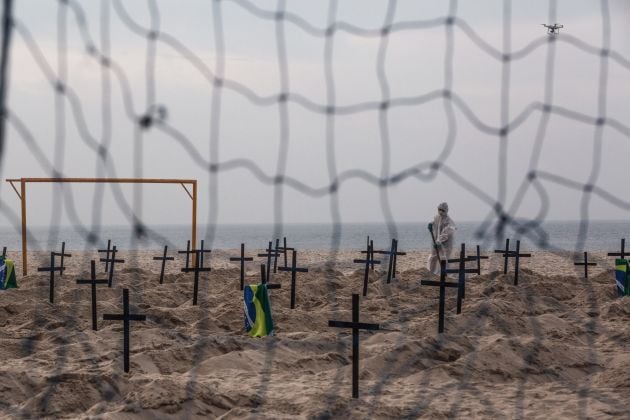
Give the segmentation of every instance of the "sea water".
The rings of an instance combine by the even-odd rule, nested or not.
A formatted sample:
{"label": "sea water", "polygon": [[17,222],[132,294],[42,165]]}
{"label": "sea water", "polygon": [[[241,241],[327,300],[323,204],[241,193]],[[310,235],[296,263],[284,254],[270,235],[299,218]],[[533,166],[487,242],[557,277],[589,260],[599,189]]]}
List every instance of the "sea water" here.
{"label": "sea water", "polygon": [[[399,240],[399,250],[417,250],[430,249],[432,242],[426,223],[400,223],[392,224],[366,223],[344,223],[336,227],[330,224],[228,224],[212,226],[198,225],[197,240],[205,239],[205,248],[217,249],[238,248],[242,242],[250,249],[267,247],[269,241],[286,237],[288,246],[300,249],[363,249],[368,235],[373,241],[376,249],[388,249],[393,236]],[[512,244],[520,238],[523,251],[545,249],[575,251],[619,250],[621,238],[629,238],[628,249],[630,249],[630,221],[589,221],[586,225],[576,221],[547,221],[536,229],[519,232],[510,227],[499,233],[495,227],[485,227],[481,222],[461,222],[457,224],[455,244],[465,243],[470,247],[478,244],[485,250],[504,247],[505,238],[510,238]],[[28,249],[33,251],[57,249],[64,240],[68,250],[84,250],[105,247],[109,238],[120,250],[135,249],[158,249],[168,244],[170,249],[184,249],[191,235],[191,227],[187,225],[160,225],[148,227],[144,236],[138,239],[130,226],[102,226],[95,241],[90,242],[88,232],[83,229],[69,226],[52,227],[29,227]],[[5,246],[10,250],[21,250],[21,232],[19,226],[9,227],[0,227],[0,248]]]}

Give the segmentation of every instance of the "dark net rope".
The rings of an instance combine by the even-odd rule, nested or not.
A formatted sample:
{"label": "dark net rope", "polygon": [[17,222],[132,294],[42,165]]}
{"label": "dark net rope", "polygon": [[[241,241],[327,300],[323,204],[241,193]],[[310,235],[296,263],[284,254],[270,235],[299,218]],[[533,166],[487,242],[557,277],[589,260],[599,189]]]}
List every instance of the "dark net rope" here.
{"label": "dark net rope", "polygon": [[[114,2],[115,8],[123,22],[134,32],[146,38],[151,46],[157,41],[165,43],[193,65],[218,89],[226,88],[243,95],[253,103],[263,106],[277,106],[283,109],[285,102],[292,102],[314,112],[338,115],[354,114],[371,110],[385,110],[393,107],[414,106],[440,100],[450,101],[479,131],[504,138],[536,113],[557,115],[586,124],[605,125],[630,137],[630,128],[617,120],[585,115],[547,102],[532,102],[509,122],[504,114],[502,127],[494,127],[480,120],[461,97],[447,88],[416,96],[337,106],[319,104],[299,94],[284,90],[276,94],[263,97],[247,86],[223,77],[219,77],[194,54],[171,35],[138,25],[126,12],[121,2]],[[279,148],[278,171],[274,174],[265,173],[254,161],[243,159],[215,162],[202,158],[196,147],[183,134],[160,118],[162,114],[154,111],[158,104],[148,104],[146,113],[134,111],[133,96],[123,70],[108,57],[99,52],[91,38],[82,9],[75,2],[69,2],[84,41],[87,52],[99,60],[102,66],[110,68],[117,78],[124,97],[125,109],[129,117],[144,129],[154,126],[170,135],[190,154],[193,161],[212,173],[237,169],[248,170],[264,184],[273,185],[284,184],[309,196],[320,197],[337,190],[342,182],[356,177],[375,185],[385,187],[401,182],[412,176],[420,176],[423,167],[430,166],[425,171],[430,174],[442,169],[454,142],[454,136],[450,136],[439,159],[429,162],[421,162],[398,173],[378,176],[362,170],[348,170],[341,173],[326,186],[313,186],[283,174],[281,161],[287,147]],[[312,27],[304,23],[293,14],[270,12],[260,16],[264,18],[290,22],[315,36],[330,38],[339,30],[345,30],[358,36],[386,36],[394,31],[415,30],[437,25],[456,26],[469,35],[472,29],[461,19],[451,15],[441,19],[422,22],[404,22],[385,24],[379,31],[371,30],[363,33],[344,21],[334,22],[328,28],[313,32]],[[72,107],[82,139],[93,147],[98,147],[100,156],[108,154],[108,147],[98,144],[84,120],[79,98],[57,78],[40,54],[36,58],[50,82],[56,85],[59,95],[65,94]],[[545,216],[524,223],[514,220],[511,216],[515,211],[507,211],[499,198],[491,204],[489,219],[498,221],[499,231],[507,224],[513,226],[522,234],[536,237],[534,226],[538,229]],[[544,43],[537,39],[517,53],[499,53],[476,35],[470,37],[483,52],[504,63],[522,58],[541,46],[554,43],[558,38],[549,37]],[[630,61],[606,47],[597,48],[564,35],[559,39],[587,52],[615,60],[619,64],[630,69]],[[537,170],[531,170],[524,181],[528,186],[536,182]],[[237,3],[253,13],[261,14],[261,10],[239,0]],[[21,28],[21,33],[30,38],[27,43],[31,49],[37,49],[36,43],[27,34],[26,28]],[[479,239],[489,237],[489,232],[483,228],[489,224],[482,224],[478,234]],[[506,142],[501,141],[500,162],[505,162]],[[154,54],[149,47],[147,63],[155,62]],[[274,220],[278,221],[281,206],[275,205]],[[470,191],[484,203],[486,197],[477,192]],[[515,203],[521,202],[526,190],[515,197]],[[141,223],[140,217],[134,215],[130,218],[137,224]],[[388,211],[384,211],[388,224],[393,224]],[[604,190],[600,198],[613,196]],[[276,204],[281,196],[275,187]],[[382,206],[387,209],[387,200],[381,199]],[[147,85],[152,78],[150,70],[147,76]],[[151,97],[152,88],[147,88],[147,97]],[[140,151],[136,150],[135,158],[139,162]],[[215,210],[210,216],[210,220],[217,216]],[[542,195],[543,209],[547,199]],[[630,203],[623,202],[623,208],[629,207]],[[594,188],[589,183],[582,188]],[[144,228],[140,227],[137,231],[144,233]],[[383,77],[378,78],[383,86]],[[503,89],[503,98],[508,97]],[[567,186],[564,179],[560,184]],[[141,202],[136,196],[134,202]],[[142,143],[137,138],[135,144]],[[219,143],[211,139],[211,144]],[[109,174],[115,173],[112,167]],[[536,191],[543,187],[538,185]]]}
{"label": "dark net rope", "polygon": [[[139,24],[119,0],[111,2],[114,13],[132,33],[146,40],[146,92],[144,104],[140,106],[123,67],[110,57],[110,2],[101,2],[100,48],[94,41],[84,12],[79,2],[62,0],[57,11],[57,67],[56,71],[41,52],[38,43],[18,17],[4,19],[3,53],[8,50],[11,32],[27,47],[41,72],[55,92],[55,156],[51,159],[43,152],[38,141],[8,103],[3,106],[5,120],[29,149],[42,171],[51,176],[64,176],[66,112],[70,114],[81,140],[94,153],[96,177],[117,177],[116,166],[110,151],[112,136],[112,90],[120,91],[124,112],[134,128],[134,176],[143,177],[142,147],[144,132],[158,129],[189,155],[191,162],[209,173],[209,226],[206,237],[211,245],[215,235],[221,173],[236,170],[248,171],[263,185],[274,186],[274,232],[277,237],[282,230],[284,188],[289,187],[310,197],[331,199],[330,211],[334,226],[329,263],[333,267],[339,248],[342,229],[338,195],[341,184],[357,179],[380,188],[380,205],[391,235],[396,237],[396,226],[388,194],[389,188],[407,180],[430,182],[440,173],[487,205],[488,215],[477,231],[478,239],[489,240],[502,237],[507,226],[545,246],[548,235],[542,226],[550,202],[545,183],[582,191],[581,226],[576,250],[583,247],[588,228],[590,200],[595,196],[621,209],[630,210],[630,202],[618,198],[597,183],[601,167],[601,146],[605,127],[630,139],[630,127],[606,115],[608,68],[610,61],[630,71],[630,59],[611,49],[608,2],[601,1],[603,44],[597,47],[566,33],[559,37],[539,37],[518,51],[511,48],[511,1],[503,2],[503,43],[500,49],[483,39],[466,21],[457,15],[457,1],[450,1],[447,16],[425,20],[395,20],[396,1],[389,1],[380,28],[365,28],[337,19],[338,1],[330,0],[326,27],[316,27],[304,17],[286,10],[286,1],[279,0],[275,10],[267,10],[245,0],[230,2],[260,19],[269,21],[275,28],[280,91],[270,95],[258,94],[255,86],[249,86],[225,74],[225,50],[221,1],[212,1],[212,19],[216,56],[211,66],[173,35],[160,31],[160,5],[154,0],[146,2],[150,16],[148,28]],[[180,130],[166,122],[168,106],[159,103],[154,67],[158,48],[165,47],[185,60],[203,76],[212,88],[210,154],[205,158],[195,143]],[[266,173],[256,161],[242,158],[221,161],[219,153],[222,95],[225,90],[241,96],[257,106],[277,108],[280,139],[276,170]],[[405,31],[419,31],[444,27],[446,42],[444,61],[444,85],[421,95],[391,97],[386,68],[389,35]],[[391,172],[388,110],[400,107],[419,107],[441,104],[448,122],[448,131],[437,159],[422,161],[398,172]],[[499,127],[484,122],[453,88],[454,33],[462,32],[485,54],[501,64],[501,121]],[[368,38],[380,38],[375,69],[380,90],[380,99],[338,105],[332,66],[335,36],[341,32]],[[537,168],[549,123],[552,116],[593,127],[593,162],[588,180],[585,184]],[[598,107],[597,115],[588,115],[554,104],[552,91],[557,42],[565,43],[600,60]],[[292,105],[325,116],[328,184],[312,185],[285,174],[291,136],[289,125]],[[499,189],[496,197],[469,182],[447,163],[456,141],[457,125],[456,110],[479,132],[496,136],[499,141]],[[377,110],[382,161],[380,175],[356,168],[339,172],[336,166],[334,126],[337,116],[366,113]],[[326,101],[321,103],[291,90],[286,45],[286,30],[289,25],[324,41],[323,67],[326,84]],[[86,120],[82,101],[67,81],[67,25],[76,25],[87,54],[101,67],[101,134],[94,134]],[[540,48],[547,48],[544,101],[534,101],[513,113],[509,108],[511,68]],[[506,202],[507,154],[510,134],[536,116],[539,120],[535,144],[526,178],[522,182],[511,205]],[[86,227],[79,220],[70,188],[63,186],[54,197],[51,225],[58,225],[63,201],[71,219],[89,244],[101,243],[100,225],[104,187],[98,186],[93,197],[92,226]],[[134,238],[144,237],[156,243],[177,247],[142,223],[141,188],[134,188],[133,204],[128,203],[118,185],[112,187],[117,204],[134,227]],[[540,197],[541,209],[537,217],[524,221],[513,218],[530,188]],[[274,344],[270,341],[260,388],[263,397],[270,382],[270,368],[275,352]],[[203,318],[198,329],[200,337],[193,358],[194,367],[199,365],[204,356],[203,340],[209,319]],[[392,366],[385,366],[375,392],[374,406],[392,373]],[[440,394],[438,389],[434,394],[422,395],[415,409],[417,414]],[[0,210],[17,229],[19,217],[1,202]],[[195,392],[195,372],[193,368],[186,388],[191,395]],[[525,384],[519,384],[517,408],[521,414]],[[330,388],[328,401],[333,404],[341,377]],[[549,22],[556,21],[556,1],[550,1]],[[536,341],[543,339],[540,327],[532,323]],[[412,314],[407,314],[398,319],[403,329]],[[466,324],[456,333],[464,333],[478,317],[471,317],[471,323]],[[4,150],[4,137],[0,139],[0,163]],[[4,77],[0,86],[0,96],[5,96]],[[334,290],[329,287],[329,299],[335,303]],[[468,384],[461,392],[474,392],[474,387]],[[590,290],[591,305],[597,306],[597,300]],[[533,345],[527,357],[534,357],[536,349]],[[585,393],[584,385],[576,385],[581,395]],[[66,355],[60,355],[59,366],[63,366]],[[592,359],[598,358],[591,341]],[[485,317],[487,309],[482,309],[478,315]],[[441,336],[438,346],[449,339]]]}

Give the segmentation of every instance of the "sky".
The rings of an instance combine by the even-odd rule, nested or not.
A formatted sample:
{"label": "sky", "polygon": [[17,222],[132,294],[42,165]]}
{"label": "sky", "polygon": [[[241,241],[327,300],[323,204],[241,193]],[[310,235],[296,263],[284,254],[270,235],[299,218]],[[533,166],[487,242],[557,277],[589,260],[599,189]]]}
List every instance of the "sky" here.
{"label": "sky", "polygon": [[[126,177],[198,179],[198,223],[236,223],[423,222],[431,219],[439,202],[448,201],[454,220],[472,221],[496,218],[497,202],[511,217],[549,220],[626,219],[629,210],[593,194],[586,202],[583,190],[556,183],[554,176],[582,185],[589,183],[622,200],[627,196],[626,164],[630,156],[630,28],[630,2],[581,0],[512,2],[495,0],[458,1],[374,0],[201,1],[185,0],[70,2],[71,8],[57,1],[23,0],[15,3],[15,19],[33,41],[29,45],[23,29],[14,30],[10,52],[7,139],[0,166],[1,178],[50,177],[56,171],[68,177],[113,176]],[[100,188],[85,184],[61,187],[33,183],[28,186],[28,224],[127,224],[131,217],[110,187]],[[120,191],[142,221],[148,224],[189,224],[192,201],[178,185],[148,185],[139,190],[127,184]],[[16,225],[20,202],[7,182],[0,183],[0,226]],[[142,131],[137,119],[159,106],[166,110],[166,119]],[[159,28],[156,42],[151,42],[125,24],[125,15],[139,28]],[[561,33],[551,43],[542,23],[563,23]],[[110,163],[105,168],[93,145],[107,145]],[[57,94],[48,78],[63,80],[69,93]],[[499,59],[503,53],[523,52],[528,45],[534,47],[506,62]],[[396,183],[383,188],[378,181],[403,174]],[[330,38],[322,35],[332,20],[339,27]],[[527,176],[532,169],[547,176],[530,183]],[[496,131],[512,121],[517,121],[503,138]],[[211,78],[222,74],[227,83],[217,88]],[[103,68],[97,55],[104,54],[114,65]],[[283,8],[288,20],[267,18]],[[598,53],[607,42],[612,53],[607,58]],[[437,173],[429,173],[430,164],[437,161],[442,165]],[[279,175],[289,183],[276,185],[269,181]],[[442,24],[445,16],[455,16],[454,26]],[[88,54],[86,36],[99,54]],[[560,112],[542,113],[543,102]],[[29,46],[36,45],[44,60],[39,60]],[[283,92],[290,92],[285,103],[275,99]],[[340,111],[329,115],[324,110],[332,104]],[[77,18],[77,9],[85,20],[85,33]],[[393,30],[381,37],[381,28],[390,24]],[[585,122],[567,118],[567,114],[582,115]],[[598,127],[591,122],[605,116],[605,124]],[[219,164],[219,172],[208,171],[210,164]]]}

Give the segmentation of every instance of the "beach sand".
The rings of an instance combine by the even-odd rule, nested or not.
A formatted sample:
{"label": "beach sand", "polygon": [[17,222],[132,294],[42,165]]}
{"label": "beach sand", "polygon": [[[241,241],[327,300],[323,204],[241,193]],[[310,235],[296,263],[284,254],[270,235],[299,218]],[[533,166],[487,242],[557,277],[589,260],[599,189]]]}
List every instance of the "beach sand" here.
{"label": "beach sand", "polygon": [[[482,276],[469,275],[462,314],[455,314],[455,289],[447,290],[445,333],[437,334],[438,287],[420,286],[420,279],[436,278],[424,269],[427,252],[414,251],[398,259],[397,279],[385,284],[386,263],[370,273],[368,295],[360,299],[360,322],[380,323],[381,331],[360,332],[360,399],[351,398],[351,331],[328,327],[328,319],[351,321],[351,293],[362,293],[363,269],[351,259],[361,257],[358,251],[343,251],[333,255],[320,251],[298,251],[298,266],[310,268],[308,273],[298,273],[297,309],[290,310],[290,273],[277,273],[271,280],[282,284],[282,289],[270,291],[276,335],[264,338],[250,338],[243,330],[243,303],[238,266],[227,258],[239,255],[239,250],[214,251],[206,260],[213,272],[201,274],[198,306],[192,306],[193,275],[181,273],[182,257],[168,263],[164,284],[158,284],[160,263],[151,259],[161,251],[120,252],[126,263],[117,265],[113,288],[98,286],[98,332],[91,329],[90,286],[74,284],[77,278],[87,278],[92,252],[72,252],[64,277],[56,277],[55,304],[48,303],[48,274],[35,271],[49,262],[47,254],[33,252],[29,257],[29,276],[22,277],[20,253],[9,254],[16,261],[19,289],[0,291],[0,393],[0,412],[4,418],[239,418],[255,416],[262,418],[441,418],[462,417],[507,418],[630,418],[630,298],[617,298],[614,285],[613,260],[602,252],[589,254],[598,265],[589,269],[589,279],[582,278],[583,269],[574,267],[572,253],[534,252],[532,258],[522,260],[518,287],[513,285],[513,261],[508,275],[502,274],[503,260],[498,254],[482,262]],[[103,313],[122,313],[122,288],[130,289],[131,312],[146,314],[147,322],[131,322],[131,371],[123,372],[122,322],[102,321]],[[262,257],[247,265],[247,282],[258,283]],[[98,278],[105,278],[103,263],[98,263]]]}

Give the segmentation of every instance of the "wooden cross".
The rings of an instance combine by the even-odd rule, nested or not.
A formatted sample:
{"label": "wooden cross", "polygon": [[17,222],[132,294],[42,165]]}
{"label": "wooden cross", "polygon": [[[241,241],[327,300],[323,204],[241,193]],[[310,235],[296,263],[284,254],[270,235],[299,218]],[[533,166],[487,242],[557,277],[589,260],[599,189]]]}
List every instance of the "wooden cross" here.
{"label": "wooden cross", "polygon": [[503,274],[507,274],[508,265],[509,251],[510,253],[509,246],[509,238],[506,238],[506,243],[505,250],[494,250],[494,253],[499,253],[503,254],[504,258],[504,270]]}
{"label": "wooden cross", "polygon": [[167,260],[174,260],[174,257],[167,257],[167,245],[164,246],[163,256],[161,257],[153,257],[153,260],[160,260],[162,261],[161,265],[160,280],[160,284],[163,284],[163,280],[165,271],[165,265]]}
{"label": "wooden cross", "polygon": [[275,247],[275,251],[273,269],[273,273],[276,274],[277,272],[277,261],[278,257],[282,252],[283,251],[279,251],[279,238],[276,238]]}
{"label": "wooden cross", "polygon": [[[276,249],[278,251],[283,254],[284,254],[284,267],[288,267],[287,258],[287,251],[293,251],[296,249],[292,247],[287,247],[287,244],[286,237],[283,237],[283,247],[280,247],[276,246]],[[279,243],[277,241],[276,245]]]}
{"label": "wooden cross", "polygon": [[99,253],[104,252],[106,253],[105,270],[106,274],[108,271],[108,267],[110,254],[111,244],[111,239],[108,239],[107,244],[107,248],[98,250]]}
{"label": "wooden cross", "polygon": [[187,269],[189,269],[189,258],[190,254],[194,253],[196,251],[191,251],[190,248],[190,240],[188,240],[187,243],[186,251],[178,251],[179,254],[186,254],[185,267]]}
{"label": "wooden cross", "polygon": [[[365,251],[361,251],[361,254],[368,254],[366,258],[375,261],[374,258],[374,254],[377,253],[386,253],[386,251],[375,251],[374,248],[373,243],[373,239],[372,241],[368,235],[367,238],[366,249]],[[374,265],[379,263],[373,262],[370,265],[372,271],[374,271]]]}
{"label": "wooden cross", "polygon": [[625,258],[627,254],[625,250],[625,238],[622,238],[621,241],[621,248],[620,252],[611,252],[606,255],[608,256],[617,256],[623,259]]}
{"label": "wooden cross", "polygon": [[103,314],[103,320],[123,320],[124,341],[123,345],[124,357],[124,372],[129,373],[129,359],[130,337],[130,321],[146,321],[146,315],[142,314],[129,314],[129,294],[128,289],[123,289],[123,314]]}
{"label": "wooden cross", "polygon": [[352,294],[352,322],[344,321],[328,320],[328,327],[347,328],[352,328],[352,398],[359,398],[359,330],[379,330],[379,324],[363,323],[359,322],[359,294]]}
{"label": "wooden cross", "polygon": [[196,256],[201,258],[200,268],[201,266],[203,269],[204,263],[204,254],[207,253],[211,253],[211,250],[207,249],[209,250],[204,249],[204,241],[202,238],[201,243],[201,245],[200,250],[196,251],[195,254]]}
{"label": "wooden cross", "polygon": [[477,275],[481,275],[481,260],[483,259],[487,259],[490,257],[486,256],[482,256],[480,252],[480,247],[478,244],[476,247],[476,255],[466,257],[469,258],[474,257],[477,261]]}
{"label": "wooden cross", "polygon": [[376,253],[390,256],[389,257],[388,272],[386,281],[389,285],[392,279],[396,280],[396,266],[397,256],[399,255],[403,256],[406,255],[406,252],[397,252],[398,240],[396,239],[392,239],[391,247],[389,251],[384,250],[380,251],[373,251],[373,254]]}
{"label": "wooden cross", "polygon": [[96,275],[95,260],[91,260],[91,279],[82,279],[76,280],[76,284],[91,284],[91,299],[92,325],[92,329],[97,332],[97,310],[96,305],[97,301],[96,292],[96,284],[107,284],[109,280],[105,279],[96,279]]}
{"label": "wooden cross", "polygon": [[245,244],[241,242],[241,256],[239,257],[230,257],[230,261],[240,261],[240,290],[244,290],[244,283],[245,265],[245,261],[253,261],[253,257],[245,257],[245,253],[244,248],[245,250]]}
{"label": "wooden cross", "polygon": [[519,265],[519,258],[522,257],[531,257],[531,253],[527,253],[521,254],[520,251],[520,240],[516,240],[516,251],[514,252],[510,252],[510,257],[514,257],[515,259],[515,267],[514,286],[518,285]]}
{"label": "wooden cross", "polygon": [[266,270],[267,268],[266,278],[270,280],[270,277],[271,257],[275,257],[276,259],[279,254],[278,250],[272,249],[272,241],[269,241],[268,247],[265,251],[267,252],[265,253],[260,253],[256,255],[259,257],[266,257],[267,259]]}
{"label": "wooden cross", "polygon": [[270,270],[266,269],[265,264],[261,264],[261,284],[262,284],[266,285],[268,289],[279,289],[281,288],[281,284],[275,284],[267,283],[267,281],[266,272],[268,275],[269,271]]}
{"label": "wooden cross", "polygon": [[54,256],[60,256],[60,266],[61,270],[60,272],[60,276],[63,276],[63,271],[65,270],[64,263],[64,257],[69,257],[73,256],[70,254],[66,254],[65,251],[65,242],[62,242],[62,246],[61,253],[52,252],[56,255]]}
{"label": "wooden cross", "polygon": [[457,314],[461,313],[462,300],[465,298],[465,274],[470,273],[478,274],[478,268],[472,269],[466,269],[465,264],[470,261],[474,261],[478,259],[475,256],[469,257],[466,256],[465,248],[465,244],[463,242],[461,245],[460,256],[458,259],[448,259],[447,262],[450,263],[459,263],[459,267],[456,269],[447,269],[445,270],[447,274],[454,273],[458,273],[458,284],[457,309]]}
{"label": "wooden cross", "polygon": [[363,296],[367,296],[368,277],[370,266],[376,264],[380,264],[380,261],[373,259],[373,244],[371,240],[367,250],[361,252],[366,254],[366,259],[354,259],[353,262],[358,263],[365,264],[363,292]]}
{"label": "wooden cross", "polygon": [[444,322],[445,300],[445,293],[446,287],[459,288],[459,283],[446,282],[446,260],[440,260],[441,269],[440,274],[440,281],[426,280],[421,280],[421,285],[436,286],[440,288],[439,301],[438,329],[438,333],[443,333],[444,329]]}
{"label": "wooden cross", "polygon": [[212,271],[210,267],[205,268],[200,265],[204,262],[201,256],[203,253],[203,249],[192,251],[196,254],[194,260],[195,264],[195,268],[188,268],[186,267],[181,269],[181,272],[187,273],[194,272],[194,278],[193,301],[193,305],[197,305],[199,274],[201,272],[207,272]]}
{"label": "wooden cross", "polygon": [[393,255],[392,271],[392,275],[391,279],[396,281],[396,274],[397,256],[402,256],[406,255],[406,252],[399,252],[398,249],[398,239],[395,239],[395,252]]}
{"label": "wooden cross", "polygon": [[308,272],[308,268],[298,268],[296,263],[297,257],[297,251],[292,249],[292,267],[280,267],[279,270],[282,271],[291,271],[291,301],[290,308],[293,309],[295,308],[295,300],[296,278],[296,272]]}
{"label": "wooden cross", "polygon": [[109,263],[109,268],[108,287],[112,287],[114,271],[115,267],[115,263],[123,263],[126,261],[122,259],[116,259],[116,254],[118,251],[116,246],[113,246],[112,250],[111,251],[111,258],[104,258],[106,259],[101,258],[99,262],[104,262]]}
{"label": "wooden cross", "polygon": [[576,266],[583,265],[584,267],[584,277],[588,279],[588,266],[595,266],[598,264],[593,262],[588,262],[587,252],[585,250],[584,252],[584,257],[583,262],[574,262],[575,267]]}
{"label": "wooden cross", "polygon": [[50,257],[50,267],[39,267],[37,272],[50,272],[49,287],[49,299],[50,303],[54,303],[54,275],[55,271],[59,271],[60,273],[66,268],[60,267],[55,267],[55,257],[56,253],[51,252]]}

